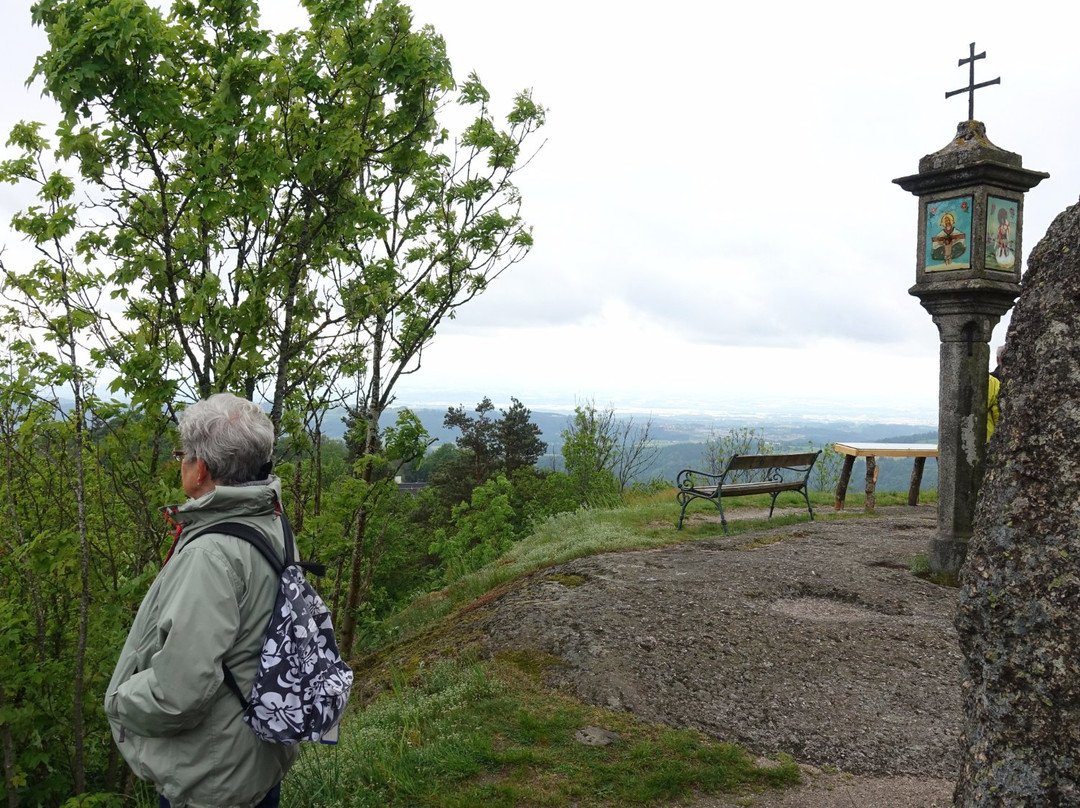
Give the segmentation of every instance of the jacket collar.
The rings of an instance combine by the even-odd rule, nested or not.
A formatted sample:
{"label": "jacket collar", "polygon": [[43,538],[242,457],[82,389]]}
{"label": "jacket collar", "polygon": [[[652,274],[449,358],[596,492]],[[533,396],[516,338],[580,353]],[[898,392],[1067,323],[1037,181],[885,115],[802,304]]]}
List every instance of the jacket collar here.
{"label": "jacket collar", "polygon": [[182,535],[190,535],[195,531],[204,529],[220,522],[236,518],[268,516],[276,514],[280,510],[281,496],[281,483],[278,477],[271,475],[267,479],[231,486],[219,486],[200,497],[164,508],[163,513],[166,522],[172,527],[174,540],[166,559],[171,557]]}

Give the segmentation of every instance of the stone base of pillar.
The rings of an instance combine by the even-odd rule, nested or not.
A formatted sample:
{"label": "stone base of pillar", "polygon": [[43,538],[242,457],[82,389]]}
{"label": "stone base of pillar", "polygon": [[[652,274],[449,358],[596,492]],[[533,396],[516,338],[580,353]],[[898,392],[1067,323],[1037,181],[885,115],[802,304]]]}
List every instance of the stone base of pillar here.
{"label": "stone base of pillar", "polygon": [[934,573],[952,576],[958,575],[966,556],[968,544],[968,540],[935,538],[930,541],[929,566]]}

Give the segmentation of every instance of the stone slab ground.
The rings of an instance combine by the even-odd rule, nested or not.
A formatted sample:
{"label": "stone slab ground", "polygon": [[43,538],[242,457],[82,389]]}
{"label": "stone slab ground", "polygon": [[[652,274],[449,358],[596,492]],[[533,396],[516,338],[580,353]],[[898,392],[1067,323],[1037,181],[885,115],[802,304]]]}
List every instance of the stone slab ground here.
{"label": "stone slab ground", "polygon": [[961,658],[953,623],[958,591],[918,579],[907,569],[912,556],[925,552],[937,526],[934,506],[880,508],[875,518],[830,518],[730,537],[717,537],[650,551],[607,554],[579,559],[532,576],[496,601],[482,624],[487,650],[530,648],[558,657],[564,664],[552,673],[552,683],[594,704],[631,712],[649,722],[697,729],[716,739],[736,742],[762,757],[788,752],[804,767],[804,785],[786,792],[701,797],[695,807],[752,806],[759,808],[817,808],[877,806],[916,808],[949,805],[959,763]]}

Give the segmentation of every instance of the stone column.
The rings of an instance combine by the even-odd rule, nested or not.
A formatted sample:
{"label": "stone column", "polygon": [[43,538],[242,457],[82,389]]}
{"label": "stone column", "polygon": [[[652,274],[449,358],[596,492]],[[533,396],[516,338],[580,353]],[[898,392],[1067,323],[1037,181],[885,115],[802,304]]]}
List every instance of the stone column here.
{"label": "stone column", "polygon": [[941,340],[939,352],[938,505],[938,535],[930,543],[929,560],[932,570],[956,574],[962,565],[973,529],[976,501],[983,475],[985,459],[990,342],[993,329],[1012,304],[1016,292],[1009,288],[1002,289],[996,301],[991,289],[983,288],[976,290],[962,288],[924,298],[923,304],[931,313]]}
{"label": "stone column", "polygon": [[989,141],[983,123],[969,120],[959,123],[956,136],[946,147],[919,160],[919,173],[893,181],[920,198],[915,285],[910,289],[931,315],[940,335],[938,485],[938,534],[930,546],[930,566],[936,573],[958,574],[973,530],[976,497],[981,483],[985,456],[989,344],[994,327],[1011,307],[1020,290],[1021,246],[1023,193],[1049,175],[1023,168],[1020,155],[1000,149]]}

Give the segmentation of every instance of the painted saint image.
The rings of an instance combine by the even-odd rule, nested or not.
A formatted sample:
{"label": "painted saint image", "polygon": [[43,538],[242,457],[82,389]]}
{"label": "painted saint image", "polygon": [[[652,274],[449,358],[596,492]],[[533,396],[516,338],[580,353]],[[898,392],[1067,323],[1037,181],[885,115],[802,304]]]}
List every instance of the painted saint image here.
{"label": "painted saint image", "polygon": [[941,271],[966,270],[971,268],[971,247],[969,240],[973,227],[972,215],[974,199],[970,196],[931,201],[926,204],[923,221],[925,230],[924,243],[924,266],[926,271]]}
{"label": "painted saint image", "polygon": [[952,212],[945,212],[940,219],[940,232],[932,238],[931,256],[935,261],[940,261],[947,267],[951,266],[954,259],[958,258],[966,252],[966,234],[956,229],[956,218]]}
{"label": "painted saint image", "polygon": [[986,267],[994,269],[1011,270],[1016,261],[1015,252],[1015,237],[1016,203],[1009,200],[991,197],[988,199],[987,218]]}

